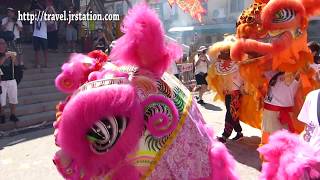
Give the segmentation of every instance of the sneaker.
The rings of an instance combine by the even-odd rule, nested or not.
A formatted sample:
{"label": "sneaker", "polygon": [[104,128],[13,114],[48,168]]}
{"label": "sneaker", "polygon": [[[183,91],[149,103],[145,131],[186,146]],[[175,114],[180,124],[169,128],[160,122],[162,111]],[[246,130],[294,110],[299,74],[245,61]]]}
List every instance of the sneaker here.
{"label": "sneaker", "polygon": [[0,115],[0,124],[4,124],[5,122],[5,115]]}
{"label": "sneaker", "polygon": [[226,137],[222,136],[221,137],[217,137],[217,140],[221,142],[222,143],[226,143],[227,139]]}
{"label": "sneaker", "polygon": [[205,104],[203,100],[201,99],[202,100],[198,100],[197,103],[202,105]]}
{"label": "sneaker", "polygon": [[19,121],[19,120],[13,113],[10,117],[10,121],[15,122]]}
{"label": "sneaker", "polygon": [[237,133],[237,135],[233,138],[232,139],[232,140],[237,141],[242,139],[243,138],[243,134],[241,133]]}

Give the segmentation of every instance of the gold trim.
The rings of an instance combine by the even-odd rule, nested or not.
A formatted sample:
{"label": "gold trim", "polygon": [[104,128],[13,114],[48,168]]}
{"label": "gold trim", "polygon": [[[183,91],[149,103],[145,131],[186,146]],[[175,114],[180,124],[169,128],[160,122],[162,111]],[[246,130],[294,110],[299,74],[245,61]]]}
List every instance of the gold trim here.
{"label": "gold trim", "polygon": [[192,105],[192,97],[193,96],[189,95],[188,102],[185,107],[182,114],[181,119],[177,127],[170,136],[167,140],[163,147],[161,149],[156,155],[154,159],[151,163],[148,171],[143,175],[141,179],[144,180],[145,180],[151,175],[159,161],[160,161],[165,153],[176,138],[179,132],[181,131],[182,127],[184,124],[190,108]]}

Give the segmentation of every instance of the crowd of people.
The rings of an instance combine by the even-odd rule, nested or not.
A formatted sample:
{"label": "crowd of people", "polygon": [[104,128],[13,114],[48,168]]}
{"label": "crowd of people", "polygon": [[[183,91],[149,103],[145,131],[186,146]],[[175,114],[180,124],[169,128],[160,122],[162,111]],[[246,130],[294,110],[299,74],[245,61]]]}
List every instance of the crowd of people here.
{"label": "crowd of people", "polygon": [[[1,24],[0,28],[1,64],[1,88],[2,86],[1,102],[2,106],[6,106],[6,97],[8,94],[11,113],[10,120],[14,122],[18,122],[18,118],[15,115],[15,107],[18,102],[17,99],[17,85],[16,81],[20,82],[23,75],[23,70],[28,68],[24,65],[23,48],[22,44],[24,36],[22,38],[23,31],[27,31],[22,22],[17,17],[17,10],[9,6],[6,11],[6,15],[0,20]],[[81,26],[81,22],[72,21],[70,24],[57,21],[44,21],[44,19],[33,22],[32,28],[32,42],[34,53],[34,66],[31,68],[48,68],[48,53],[59,53],[59,41],[60,43],[59,31],[61,28],[66,30],[64,36],[66,44],[65,52],[69,53],[74,52],[79,52],[79,48],[77,45],[79,41],[79,35]],[[95,31],[93,41],[91,42],[90,49],[102,50],[103,52],[110,53],[111,43],[106,37],[105,34],[104,29],[100,28]],[[30,7],[29,12],[37,14],[40,12],[44,11],[51,14],[56,14],[57,11],[52,1],[49,0],[45,1],[41,1],[33,0]],[[77,11],[73,5],[71,5],[66,9],[68,13],[76,13]],[[5,123],[5,117],[1,110],[0,117],[0,124]],[[9,71],[13,66],[13,72]],[[12,62],[12,66],[7,62]]]}

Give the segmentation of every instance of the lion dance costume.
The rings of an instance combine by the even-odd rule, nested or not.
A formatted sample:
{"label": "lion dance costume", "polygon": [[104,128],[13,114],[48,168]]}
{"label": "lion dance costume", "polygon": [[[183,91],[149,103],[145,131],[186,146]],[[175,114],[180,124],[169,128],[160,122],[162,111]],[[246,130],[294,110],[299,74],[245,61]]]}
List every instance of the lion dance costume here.
{"label": "lion dance costume", "polygon": [[[276,0],[264,1],[260,0],[251,5],[248,9],[244,10],[237,23],[237,40],[231,49],[231,55],[232,59],[240,61],[240,72],[242,77],[246,83],[245,88],[249,95],[242,97],[242,106],[248,108],[241,108],[240,117],[243,121],[256,127],[261,128],[261,124],[263,132],[262,137],[262,144],[267,143],[269,134],[284,127],[292,132],[298,133],[303,130],[303,125],[297,121],[296,117],[300,110],[306,94],[318,86],[312,77],[314,72],[309,66],[313,61],[311,53],[307,45],[307,38],[308,16],[313,15],[316,11],[316,1],[308,0],[292,0],[286,1]],[[261,117],[263,111],[263,123],[261,123]]]}
{"label": "lion dance costume", "polygon": [[[262,145],[268,143],[270,134],[281,129],[286,129],[293,133],[300,133],[305,126],[296,119],[307,93],[320,86],[313,78],[314,72],[310,66],[313,62],[313,58],[307,44],[307,39],[308,17],[318,14],[320,9],[319,0],[257,0],[250,7],[243,11],[237,22],[237,40],[231,48],[231,58],[239,61],[240,67],[240,73],[245,82],[245,89],[248,95],[244,95],[241,100],[240,115],[241,120],[255,127],[262,129]],[[280,131],[270,137],[270,143],[260,148],[259,150],[265,160],[262,172],[262,179],[300,179],[305,177],[314,178],[319,178],[319,169],[315,170],[319,164],[317,158],[311,159],[317,154],[315,149],[301,141],[296,135]]]}
{"label": "lion dance costume", "polygon": [[58,105],[57,121],[54,123],[56,143],[61,149],[55,154],[54,162],[61,175],[67,179],[174,179],[237,179],[234,170],[235,162],[223,144],[213,139],[213,131],[207,127],[190,93],[174,76],[164,73],[173,60],[178,59],[181,54],[181,49],[178,45],[165,42],[161,23],[154,11],[150,9],[144,4],[140,4],[128,12],[128,16],[124,20],[122,30],[124,34],[117,42],[110,55],[112,62],[108,62],[108,57],[97,50],[86,55],[74,54],[69,61],[62,66],[62,71],[56,79],[56,85],[58,89],[71,95]]}
{"label": "lion dance costume", "polygon": [[214,100],[218,99],[224,101],[226,106],[225,125],[224,131],[221,137],[218,138],[219,141],[224,142],[228,139],[234,129],[238,136],[232,139],[236,140],[243,137],[242,130],[239,119],[239,112],[241,95],[240,91],[243,85],[243,82],[239,73],[239,68],[238,64],[234,61],[230,59],[230,49],[235,40],[235,36],[227,36],[224,41],[218,42],[213,44],[209,49],[208,53],[210,57],[214,62],[210,67],[208,73],[207,81],[210,89],[215,90],[217,93]]}

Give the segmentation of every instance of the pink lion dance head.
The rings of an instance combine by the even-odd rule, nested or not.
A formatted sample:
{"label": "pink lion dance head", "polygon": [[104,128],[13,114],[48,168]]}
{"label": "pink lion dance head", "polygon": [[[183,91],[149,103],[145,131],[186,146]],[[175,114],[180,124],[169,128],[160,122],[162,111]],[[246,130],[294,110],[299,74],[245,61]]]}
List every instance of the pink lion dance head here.
{"label": "pink lion dance head", "polygon": [[[194,128],[195,133],[201,141],[203,148],[197,147],[197,151],[205,155],[206,164],[202,165],[203,171],[208,171],[210,164],[217,167],[213,170],[202,175],[195,169],[190,173],[194,177],[211,177],[213,171],[217,176],[216,180],[227,175],[231,179],[236,179],[233,172],[234,166],[234,161],[224,146],[217,143],[211,143],[211,140],[205,132],[199,133],[195,121],[199,121],[199,125],[204,122],[198,112],[194,113],[198,117],[192,121],[186,109],[197,110],[196,106],[190,107],[186,105],[187,93],[176,81],[170,81],[171,76],[164,74],[171,62],[179,58],[182,54],[181,48],[175,44],[165,42],[163,29],[160,21],[155,12],[144,4],[140,4],[131,9],[123,22],[122,30],[125,34],[118,40],[111,54],[112,63],[106,61],[108,57],[98,50],[87,55],[72,55],[70,61],[63,65],[62,72],[56,79],[56,87],[63,92],[71,94],[66,101],[57,106],[57,120],[54,124],[55,129],[56,143],[61,149],[54,157],[54,162],[62,176],[67,179],[92,179],[96,178],[123,179],[140,179],[147,174],[159,155],[169,152],[182,151],[168,145],[169,142],[174,144],[179,132],[188,126],[178,123],[184,123],[184,118],[190,118],[185,123]],[[191,161],[200,161],[200,157],[196,156],[199,160],[195,158]],[[214,159],[219,159],[220,163],[214,162]]]}

